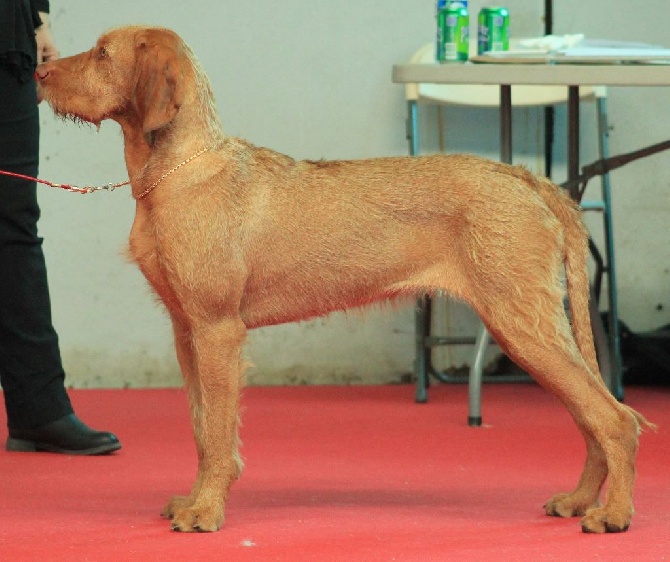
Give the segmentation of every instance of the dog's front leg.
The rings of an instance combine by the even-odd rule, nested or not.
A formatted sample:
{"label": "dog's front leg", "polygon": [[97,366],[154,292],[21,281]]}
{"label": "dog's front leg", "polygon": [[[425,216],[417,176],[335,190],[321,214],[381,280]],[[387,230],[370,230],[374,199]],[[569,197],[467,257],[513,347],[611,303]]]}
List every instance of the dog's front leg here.
{"label": "dog's front leg", "polygon": [[[196,415],[200,410],[200,387],[196,369],[194,344],[191,330],[187,327],[187,323],[180,317],[172,315],[172,321],[176,354],[181,370],[190,409],[191,420],[194,420]],[[195,502],[200,486],[200,480],[198,476],[188,496],[177,495],[172,497],[161,513],[163,517],[172,519],[177,511],[192,506]],[[196,441],[198,464],[202,459],[202,450]]]}
{"label": "dog's front leg", "polygon": [[173,500],[166,510],[172,519],[172,529],[182,531],[215,531],[221,527],[224,517],[224,507],[230,486],[241,472],[241,463],[238,451],[238,403],[242,377],[241,350],[247,329],[239,318],[216,321],[216,323],[194,324],[192,331],[192,343],[194,371],[191,383],[187,384],[190,396],[192,421],[198,454],[198,474],[190,496],[181,500]]}

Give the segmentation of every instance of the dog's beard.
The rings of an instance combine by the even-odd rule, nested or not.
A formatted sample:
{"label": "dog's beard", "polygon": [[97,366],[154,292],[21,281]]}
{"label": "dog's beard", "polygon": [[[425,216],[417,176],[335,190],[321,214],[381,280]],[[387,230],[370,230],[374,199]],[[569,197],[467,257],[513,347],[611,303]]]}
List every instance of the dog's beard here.
{"label": "dog's beard", "polygon": [[80,126],[93,126],[99,130],[102,122],[105,118],[104,116],[99,118],[92,117],[79,112],[67,110],[62,107],[55,101],[49,99],[48,95],[44,95],[44,100],[48,103],[56,117],[65,121],[70,121]]}
{"label": "dog's beard", "polygon": [[64,121],[69,121],[74,123],[79,126],[92,126],[99,130],[101,126],[101,120],[96,119],[76,113],[61,110],[52,104],[50,104],[55,116]]}

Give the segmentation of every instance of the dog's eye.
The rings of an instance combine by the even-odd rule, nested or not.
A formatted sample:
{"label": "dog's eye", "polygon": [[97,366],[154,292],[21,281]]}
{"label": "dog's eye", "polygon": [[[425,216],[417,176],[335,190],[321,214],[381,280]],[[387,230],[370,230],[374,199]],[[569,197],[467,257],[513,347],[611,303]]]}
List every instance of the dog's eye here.
{"label": "dog's eye", "polygon": [[99,48],[98,53],[98,59],[104,59],[108,58],[109,54],[107,48],[103,46]]}

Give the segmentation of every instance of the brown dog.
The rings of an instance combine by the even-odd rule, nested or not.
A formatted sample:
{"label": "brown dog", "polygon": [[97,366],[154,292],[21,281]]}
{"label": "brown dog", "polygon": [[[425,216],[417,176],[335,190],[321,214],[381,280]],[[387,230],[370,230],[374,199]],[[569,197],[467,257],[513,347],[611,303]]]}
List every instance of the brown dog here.
{"label": "brown dog", "polygon": [[[575,491],[555,496],[546,503],[546,513],[565,517],[583,515],[582,528],[588,532],[626,531],[633,512],[632,497],[637,436],[644,417],[613,399],[599,375],[589,320],[586,237],[578,208],[560,189],[520,168],[463,155],[326,162],[300,161],[223,135],[207,79],[187,46],[171,30],[129,27],[109,32],[87,53],[41,65],[35,73],[43,94],[56,113],[98,124],[105,119],[117,120],[124,133],[126,163],[137,207],[128,250],[169,311],[174,329],[177,353],[188,394],[199,461],[197,477],[189,496],[172,498],[163,512],[177,531],[214,531],[222,525],[228,489],[242,471],[238,450],[238,398],[243,375],[241,349],[248,328],[296,321],[400,295],[445,290],[473,306],[503,349],[567,406],[585,439],[588,459]],[[573,326],[564,313],[560,271],[565,267]],[[607,501],[599,507],[600,490],[609,477]]]}

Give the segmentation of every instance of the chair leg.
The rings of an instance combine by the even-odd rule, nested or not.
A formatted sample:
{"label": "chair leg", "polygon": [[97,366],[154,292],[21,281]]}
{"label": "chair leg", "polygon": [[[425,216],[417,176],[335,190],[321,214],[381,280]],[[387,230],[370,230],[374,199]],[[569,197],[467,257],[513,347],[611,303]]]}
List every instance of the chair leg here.
{"label": "chair leg", "polygon": [[489,341],[489,335],[487,330],[483,323],[479,321],[480,324],[476,339],[473,358],[469,376],[469,405],[468,424],[471,426],[482,426],[481,403],[481,394],[483,378],[484,357]]}
{"label": "chair leg", "polygon": [[[426,338],[430,335],[431,317],[431,305],[430,298],[426,295],[417,300],[415,315],[415,343],[416,347],[415,368],[416,387],[414,400],[418,403],[426,403],[427,395],[431,365],[431,349],[426,344]],[[417,156],[419,149],[418,124],[418,103],[411,99],[408,103],[408,114],[406,136],[409,143],[409,152],[410,156]]]}
{"label": "chair leg", "polygon": [[409,143],[409,155],[414,156],[418,155],[419,151],[418,120],[418,104],[416,101],[412,100],[408,102],[408,115],[406,137]]}
{"label": "chair leg", "polygon": [[427,402],[427,391],[429,384],[429,373],[431,366],[431,349],[426,344],[426,338],[430,335],[431,313],[431,305],[429,296],[425,296],[417,300],[415,315],[415,329],[416,347],[415,370],[416,383],[415,400],[418,404]]}
{"label": "chair leg", "polygon": [[[608,319],[609,347],[611,351],[611,368],[612,376],[608,386],[615,397],[619,400],[623,399],[621,345],[619,329],[618,302],[612,210],[610,176],[607,172],[602,176],[601,183],[602,200],[604,205],[603,214],[603,222],[608,281]],[[609,157],[607,109],[605,98],[598,98],[596,103],[599,138],[599,157],[603,159]]]}

